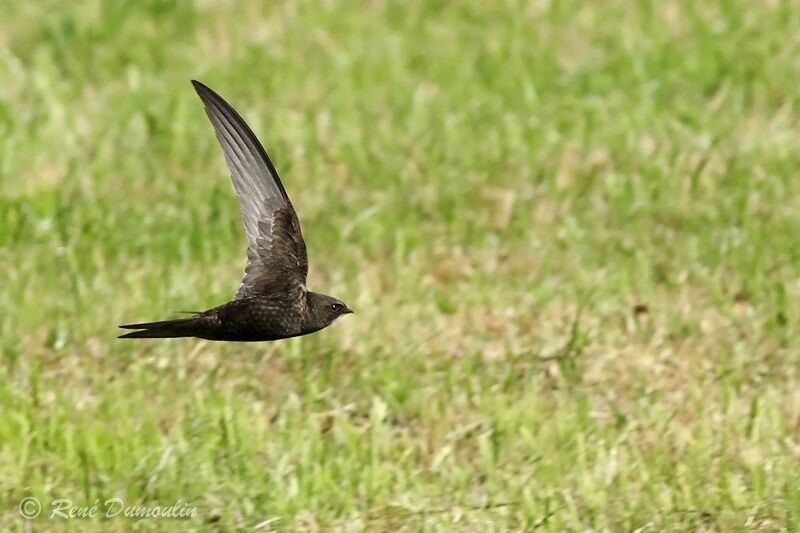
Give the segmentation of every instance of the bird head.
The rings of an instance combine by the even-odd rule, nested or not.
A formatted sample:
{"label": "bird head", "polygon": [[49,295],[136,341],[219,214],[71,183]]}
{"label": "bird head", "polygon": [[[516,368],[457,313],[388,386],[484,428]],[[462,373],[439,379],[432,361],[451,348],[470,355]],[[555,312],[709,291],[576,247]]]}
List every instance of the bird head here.
{"label": "bird head", "polygon": [[309,328],[321,329],[326,327],[342,315],[353,313],[351,309],[339,299],[327,295],[310,292],[307,294],[309,313]]}

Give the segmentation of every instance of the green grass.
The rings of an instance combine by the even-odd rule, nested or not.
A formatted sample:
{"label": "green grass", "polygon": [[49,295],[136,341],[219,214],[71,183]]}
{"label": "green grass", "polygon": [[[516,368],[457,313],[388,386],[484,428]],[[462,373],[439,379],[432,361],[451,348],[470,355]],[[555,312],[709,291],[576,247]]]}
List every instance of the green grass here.
{"label": "green grass", "polygon": [[[800,530],[800,344],[796,340],[800,316],[800,4],[793,1],[567,1],[306,3],[216,2],[14,2],[0,1],[0,528],[123,530],[274,528],[282,530],[726,530]],[[240,110],[269,149],[299,212],[310,252],[310,287],[343,298],[357,313],[312,336],[269,344],[222,344],[194,340],[123,342],[115,338],[120,323],[169,317],[176,310],[201,310],[231,299],[243,273],[245,241],[227,169],[189,78],[206,81]],[[193,504],[199,515],[187,521],[125,519],[52,521],[46,517],[56,497],[84,505],[115,496],[132,505]],[[16,509],[26,495],[41,499],[45,513],[31,525]]]}

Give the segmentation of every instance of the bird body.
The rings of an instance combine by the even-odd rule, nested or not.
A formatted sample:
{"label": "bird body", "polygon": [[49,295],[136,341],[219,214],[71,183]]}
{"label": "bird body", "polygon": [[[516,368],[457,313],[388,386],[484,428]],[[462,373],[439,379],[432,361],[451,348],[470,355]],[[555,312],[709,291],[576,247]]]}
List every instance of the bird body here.
{"label": "bird body", "polygon": [[[120,338],[158,338],[191,336],[215,341],[270,341],[303,335],[323,329],[329,323],[326,316],[319,317],[309,311],[310,305],[308,300],[326,296],[315,293],[305,292],[299,305],[288,305],[282,297],[256,296],[235,300],[187,318],[147,323],[125,325],[124,328],[142,330],[125,334]],[[314,309],[328,310],[318,305]],[[326,315],[334,313],[322,313]]]}
{"label": "bird body", "polygon": [[239,202],[248,243],[247,256],[248,260],[243,280],[232,301],[186,318],[154,322],[121,325],[122,328],[140,330],[124,334],[119,338],[148,338],[193,337],[222,341],[268,341],[304,335],[325,328],[340,316],[353,312],[342,301],[330,296],[309,291],[305,287],[308,269],[306,249],[298,218],[275,168],[261,144],[241,117],[224,99],[200,82],[192,81],[204,105],[224,154]]}

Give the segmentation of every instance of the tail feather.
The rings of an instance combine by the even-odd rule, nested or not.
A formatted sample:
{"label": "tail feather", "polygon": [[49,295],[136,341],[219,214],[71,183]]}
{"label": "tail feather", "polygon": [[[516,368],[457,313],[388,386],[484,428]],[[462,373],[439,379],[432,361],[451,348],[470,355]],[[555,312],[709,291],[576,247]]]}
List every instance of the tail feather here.
{"label": "tail feather", "polygon": [[153,329],[149,330],[145,330],[135,331],[118,336],[119,339],[138,338],[169,338],[186,337],[193,336],[182,332],[173,330],[161,329]]}
{"label": "tail feather", "polygon": [[142,331],[136,331],[121,335],[117,338],[162,338],[185,337],[193,336],[197,333],[199,317],[190,317],[192,318],[179,319],[144,323],[120,325],[119,327],[125,329],[136,329]]}

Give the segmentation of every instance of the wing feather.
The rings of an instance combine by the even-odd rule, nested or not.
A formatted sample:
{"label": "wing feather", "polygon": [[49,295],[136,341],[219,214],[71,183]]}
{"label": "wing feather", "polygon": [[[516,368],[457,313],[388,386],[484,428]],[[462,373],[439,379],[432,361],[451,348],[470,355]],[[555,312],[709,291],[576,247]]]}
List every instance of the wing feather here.
{"label": "wing feather", "polygon": [[290,286],[304,288],[307,275],[307,258],[305,245],[297,216],[275,168],[263,147],[249,127],[237,112],[220,96],[202,83],[192,80],[193,84],[204,105],[224,155],[238,199],[248,244],[247,254],[248,260],[243,281],[236,298],[248,297],[278,289],[285,290]]}

